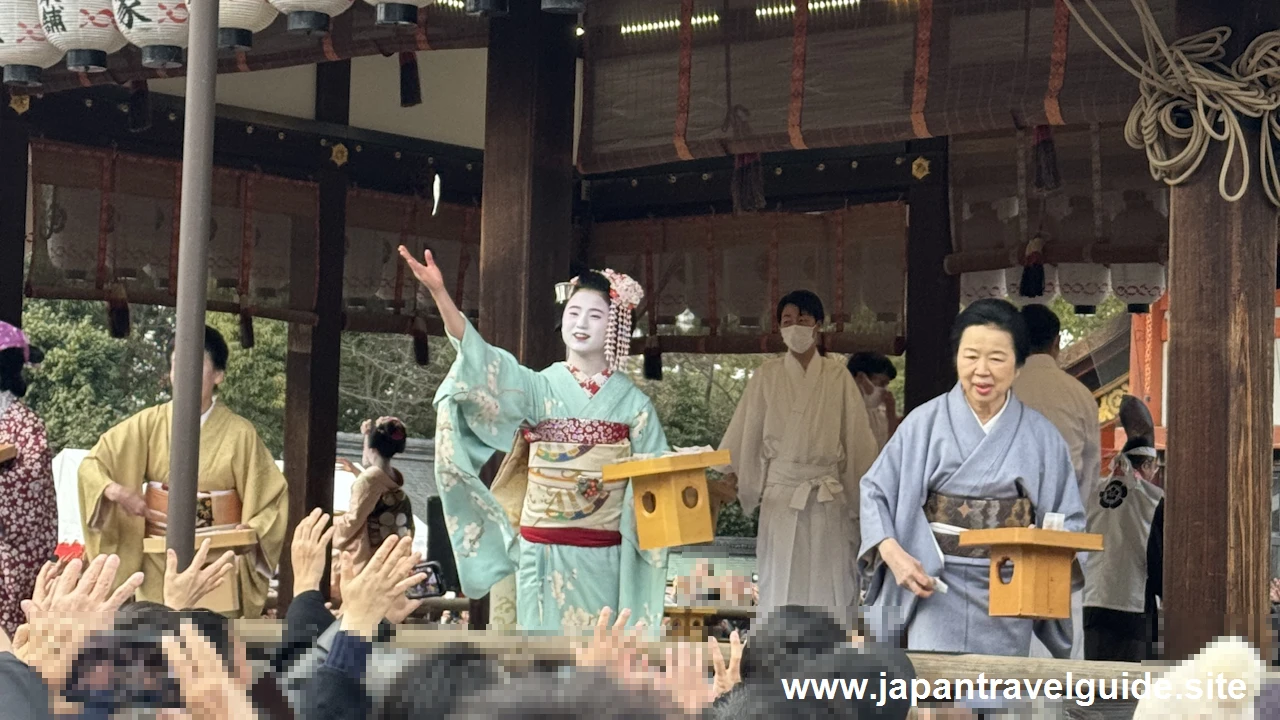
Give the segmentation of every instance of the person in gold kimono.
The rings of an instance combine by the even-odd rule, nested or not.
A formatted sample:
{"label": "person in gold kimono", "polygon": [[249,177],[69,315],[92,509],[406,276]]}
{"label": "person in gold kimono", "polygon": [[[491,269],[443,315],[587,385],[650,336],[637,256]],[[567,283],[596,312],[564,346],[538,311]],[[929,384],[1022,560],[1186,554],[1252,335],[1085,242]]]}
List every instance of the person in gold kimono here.
{"label": "person in gold kimono", "polygon": [[[166,484],[169,478],[172,402],[141,411],[106,432],[79,466],[79,498],[87,561],[100,554],[117,554],[120,558],[117,582],[140,570],[147,577],[138,595],[141,600],[163,602],[164,557],[144,554],[143,545],[148,523],[164,524],[166,516],[148,507],[144,495],[147,482]],[[288,517],[287,482],[251,423],[215,400],[215,390],[224,380],[229,351],[226,342],[216,330],[206,327],[203,379],[198,491],[202,493],[235,491],[241,505],[240,528],[255,531],[259,545],[237,563],[242,617],[260,617],[267,597],[269,581],[275,571],[282,550]]]}

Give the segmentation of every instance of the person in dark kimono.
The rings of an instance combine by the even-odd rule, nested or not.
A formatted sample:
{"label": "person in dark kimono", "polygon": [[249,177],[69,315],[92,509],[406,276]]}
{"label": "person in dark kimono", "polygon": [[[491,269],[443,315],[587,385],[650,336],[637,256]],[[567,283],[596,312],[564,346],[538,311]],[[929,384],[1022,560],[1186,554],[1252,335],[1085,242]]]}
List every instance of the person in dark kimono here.
{"label": "person in dark kimono", "polygon": [[907,416],[861,482],[862,545],[857,562],[868,580],[865,600],[869,627],[878,641],[893,642],[905,633],[907,649],[1027,657],[1033,632],[1057,658],[1069,657],[1072,642],[1070,620],[1041,621],[989,616],[989,552],[984,548],[960,548],[957,535],[965,530],[1005,527],[1043,526],[1046,514],[1060,514],[1066,531],[1084,532],[1086,522],[1068,446],[1056,428],[1043,416],[1022,404],[1010,389],[1030,351],[1026,325],[1014,306],[1002,300],[979,300],[963,311],[954,322],[951,339],[959,381],[951,391],[922,405]]}
{"label": "person in dark kimono", "polygon": [[0,456],[0,629],[11,636],[26,619],[19,605],[24,600],[31,598],[40,569],[52,556],[57,545],[58,512],[52,467],[52,455],[46,439],[45,426],[37,415],[20,400],[28,390],[23,368],[42,357],[41,351],[30,347],[24,333],[15,326],[0,321],[0,451],[7,446],[12,457]]}

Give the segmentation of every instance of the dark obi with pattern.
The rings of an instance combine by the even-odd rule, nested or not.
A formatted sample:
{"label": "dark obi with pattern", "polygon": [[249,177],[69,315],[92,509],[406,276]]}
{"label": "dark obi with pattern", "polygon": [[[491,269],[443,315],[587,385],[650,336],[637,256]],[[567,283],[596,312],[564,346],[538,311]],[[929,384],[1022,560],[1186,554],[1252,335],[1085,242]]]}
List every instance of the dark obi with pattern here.
{"label": "dark obi with pattern", "polygon": [[[1017,498],[1000,499],[959,497],[930,492],[923,508],[927,521],[967,530],[1028,527],[1035,522],[1035,506],[1020,485]],[[989,558],[989,547],[960,547],[958,539],[960,535],[940,532],[935,529],[934,534],[943,553],[950,556],[984,559]]]}

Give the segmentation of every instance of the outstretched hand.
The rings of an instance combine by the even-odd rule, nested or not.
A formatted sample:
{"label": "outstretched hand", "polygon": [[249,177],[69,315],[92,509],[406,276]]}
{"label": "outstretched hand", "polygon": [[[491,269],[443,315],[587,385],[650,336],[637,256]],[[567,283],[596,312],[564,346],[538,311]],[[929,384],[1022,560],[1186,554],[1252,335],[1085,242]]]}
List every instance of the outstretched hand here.
{"label": "outstretched hand", "polygon": [[405,246],[399,246],[399,253],[405,260],[416,279],[434,295],[445,290],[445,285],[443,275],[439,267],[434,261],[433,256],[430,250],[424,250],[423,262],[419,262]]}
{"label": "outstretched hand", "polygon": [[176,611],[194,608],[202,599],[215,590],[227,579],[236,568],[234,563],[235,553],[228,550],[214,562],[206,565],[211,539],[205,538],[185,571],[178,572],[178,558],[176,552],[171,548],[167,550],[163,592],[165,604]]}

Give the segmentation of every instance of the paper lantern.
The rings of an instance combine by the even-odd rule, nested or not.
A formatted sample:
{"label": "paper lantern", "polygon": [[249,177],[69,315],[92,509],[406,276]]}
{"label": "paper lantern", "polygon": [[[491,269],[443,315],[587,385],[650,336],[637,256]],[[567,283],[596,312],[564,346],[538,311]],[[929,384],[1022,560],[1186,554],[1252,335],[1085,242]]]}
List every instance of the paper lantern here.
{"label": "paper lantern", "polygon": [[541,5],[541,9],[545,12],[557,14],[565,14],[576,15],[584,13],[585,0],[542,0]]}
{"label": "paper lantern", "polygon": [[90,280],[95,276],[98,256],[101,209],[100,193],[93,190],[37,185],[35,199],[36,228],[47,247],[50,262],[68,281],[82,282]]}
{"label": "paper lantern", "polygon": [[51,67],[62,58],[63,53],[48,42],[40,20],[41,14],[36,0],[9,0],[0,4],[0,65],[4,66],[3,81],[7,86],[29,88],[41,86],[41,71]]}
{"label": "paper lantern", "polygon": [[[1159,247],[1167,245],[1168,221],[1155,207],[1144,192],[1137,190],[1124,191],[1124,208],[1112,221],[1112,243],[1119,246]],[[1146,312],[1150,306],[1164,295],[1167,285],[1166,268],[1160,263],[1143,263],[1139,264],[1116,264],[1111,267],[1112,287],[1114,295],[1129,307],[1130,312]]]}
{"label": "paper lantern", "polygon": [[330,19],[350,9],[355,0],[271,0],[271,4],[279,11],[287,15],[287,28],[289,32],[310,35],[327,35],[330,27]]}
{"label": "paper lantern", "polygon": [[115,224],[112,239],[115,273],[118,278],[136,279],[143,270],[155,281],[158,287],[168,287],[169,265],[172,246],[173,224],[170,215],[173,205],[173,200],[133,195],[116,194],[110,199],[114,210]]}
{"label": "paper lantern", "polygon": [[120,50],[128,43],[118,28],[112,0],[40,0],[41,21],[49,43],[66,54],[66,67],[70,72],[93,73],[105,71],[107,66],[107,56]]}
{"label": "paper lantern", "polygon": [[[963,249],[967,251],[989,250],[1007,247],[1011,241],[1008,228],[1000,219],[994,205],[987,203],[979,203],[971,206],[969,216],[960,226]],[[961,301],[966,305],[982,299],[1005,298],[1009,295],[1005,269],[997,270],[963,273],[961,277]]]}
{"label": "paper lantern", "polygon": [[362,305],[377,295],[382,279],[385,251],[390,233],[358,228],[349,228],[346,234],[346,260],[344,266],[344,295],[350,304]]}
{"label": "paper lantern", "polygon": [[117,26],[126,39],[141,50],[141,62],[144,67],[155,69],[174,69],[182,66],[184,51],[188,44],[190,16],[186,2],[174,0],[115,0],[115,15]]}
{"label": "paper lantern", "polygon": [[289,283],[292,236],[292,218],[288,215],[276,213],[255,212],[253,217],[254,246],[250,282],[250,293],[260,298],[276,298],[287,288]]}
{"label": "paper lantern", "polygon": [[[1089,263],[1071,263],[1058,266],[1058,289],[1062,297],[1071,304],[1078,314],[1094,314],[1097,308],[1111,293],[1111,270],[1104,265]],[[1096,227],[1093,202],[1088,196],[1075,196],[1070,199],[1070,210],[1060,223],[1060,243],[1072,246],[1087,246],[1096,242],[1095,231]]]}
{"label": "paper lantern", "polygon": [[219,0],[219,48],[225,50],[246,51],[252,48],[254,34],[263,31],[272,24],[280,12],[266,0]]}
{"label": "paper lantern", "polygon": [[434,4],[435,0],[404,0],[400,2],[381,2],[377,0],[366,0],[370,5],[374,5],[376,9],[376,22],[380,25],[391,25],[412,26],[418,23],[418,9]]}

